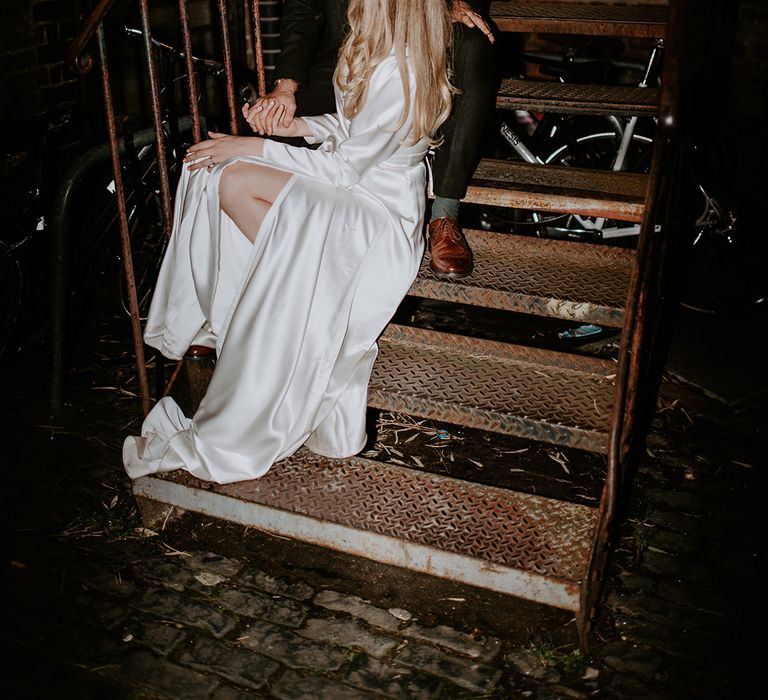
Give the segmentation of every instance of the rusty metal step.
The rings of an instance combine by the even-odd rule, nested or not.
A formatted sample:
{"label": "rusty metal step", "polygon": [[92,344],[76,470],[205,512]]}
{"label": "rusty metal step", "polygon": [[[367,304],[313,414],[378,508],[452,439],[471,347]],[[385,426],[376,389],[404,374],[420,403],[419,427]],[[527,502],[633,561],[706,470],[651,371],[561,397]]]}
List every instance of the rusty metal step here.
{"label": "rusty metal step", "polygon": [[494,206],[569,213],[635,222],[641,222],[648,178],[645,174],[533,164],[509,160],[481,159],[463,201]]}
{"label": "rusty metal step", "polygon": [[380,351],[369,386],[369,403],[372,407],[514,436],[607,454],[613,396],[614,362],[606,359],[574,355],[391,324],[379,340]]}
{"label": "rusty metal step", "polygon": [[583,84],[565,84],[554,82],[536,80],[506,79],[501,83],[496,102],[498,107],[506,109],[521,109],[555,113],[631,116],[655,116],[658,109],[659,92],[657,88],[643,88],[627,86],[614,86]]}
{"label": "rusty metal step", "polygon": [[[606,452],[609,409],[612,399],[611,379],[615,368],[612,361],[544,350],[391,324],[380,340],[381,353],[375,367],[369,395],[370,406],[600,453]],[[476,257],[474,275],[461,280],[442,281],[430,272],[426,256],[418,277],[408,293],[413,296],[539,316],[620,328],[624,320],[624,308],[635,251],[612,247],[469,230],[465,232]],[[214,362],[186,359],[169,388],[172,395],[187,415],[194,415],[214,370]],[[436,397],[428,394],[436,387],[442,389]]]}
{"label": "rusty metal step", "polygon": [[298,540],[573,611],[578,611],[580,583],[584,578],[597,511],[586,506],[481,485],[362,458],[335,460],[320,457],[303,449],[290,458],[278,463],[260,479],[227,485],[202,482],[182,471],[137,479],[132,486],[147,527],[159,527],[173,511],[191,511]]}
{"label": "rusty metal step", "polygon": [[623,5],[603,3],[499,2],[492,2],[490,17],[501,31],[528,33],[573,34],[595,36],[619,36],[639,38],[664,38],[666,30],[667,7],[656,5]]}
{"label": "rusty metal step", "polygon": [[466,229],[465,234],[474,254],[475,266],[473,275],[459,280],[441,280],[429,271],[429,255],[425,256],[419,275],[410,290],[411,295],[458,303],[619,328],[623,325],[624,312],[635,253],[632,249],[565,241],[560,241]]}

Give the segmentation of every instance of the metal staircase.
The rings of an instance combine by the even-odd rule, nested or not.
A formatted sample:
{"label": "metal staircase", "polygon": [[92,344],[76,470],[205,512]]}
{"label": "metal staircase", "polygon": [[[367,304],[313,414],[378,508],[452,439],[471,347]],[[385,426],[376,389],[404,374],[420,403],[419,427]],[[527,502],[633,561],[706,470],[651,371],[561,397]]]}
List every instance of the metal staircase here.
{"label": "metal staircase", "polygon": [[[185,474],[141,478],[134,486],[147,525],[162,521],[172,511],[194,511],[384,562],[466,582],[575,612],[583,645],[592,623],[618,514],[655,400],[664,340],[665,289],[670,253],[668,240],[677,223],[676,190],[683,157],[675,132],[679,59],[671,40],[661,90],[504,80],[498,95],[497,107],[593,114],[656,115],[660,121],[650,175],[534,165],[500,160],[481,161],[465,201],[470,203],[597,216],[642,223],[637,249],[552,240],[484,231],[466,232],[475,256],[475,273],[467,279],[447,282],[430,274],[426,261],[409,294],[415,297],[546,318],[597,324],[621,331],[618,350],[612,358],[556,351],[394,323],[384,333],[369,390],[369,406],[484,431],[491,435],[508,435],[604,455],[606,467],[594,489],[600,495],[599,506],[485,485],[372,459],[327,460],[302,450],[256,481],[224,486],[201,482]],[[681,25],[675,0],[668,7],[585,3],[493,2],[492,18],[500,31],[659,38]]]}

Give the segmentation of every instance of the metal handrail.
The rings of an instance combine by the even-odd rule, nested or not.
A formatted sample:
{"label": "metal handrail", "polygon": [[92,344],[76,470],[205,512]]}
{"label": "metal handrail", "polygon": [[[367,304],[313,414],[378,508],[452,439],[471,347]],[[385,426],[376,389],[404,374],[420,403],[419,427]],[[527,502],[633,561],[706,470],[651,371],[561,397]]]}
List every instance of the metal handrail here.
{"label": "metal handrail", "polygon": [[116,0],[100,0],[86,20],[82,28],[70,45],[66,55],[66,62],[71,71],[84,75],[91,71],[94,63],[91,55],[84,52],[85,47],[94,35]]}

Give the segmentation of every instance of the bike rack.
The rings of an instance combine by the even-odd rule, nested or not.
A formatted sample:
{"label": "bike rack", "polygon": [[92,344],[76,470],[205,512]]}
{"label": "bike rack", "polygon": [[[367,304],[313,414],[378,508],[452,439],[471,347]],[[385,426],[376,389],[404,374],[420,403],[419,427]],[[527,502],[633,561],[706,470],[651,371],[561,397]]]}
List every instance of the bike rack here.
{"label": "bike rack", "polygon": [[[130,243],[129,227],[121,160],[122,153],[110,75],[104,21],[115,0],[100,0],[86,20],[82,29],[70,46],[66,62],[75,73],[86,74],[98,63],[102,86],[109,146],[99,148],[91,157],[102,158],[105,152],[111,157],[125,272],[142,411],[145,415],[150,410],[150,396]],[[150,23],[149,0],[138,0],[143,38],[144,60],[149,91],[157,156],[164,229],[166,236],[170,236],[172,207],[157,69]],[[228,0],[217,0],[221,47],[224,61],[227,106],[231,133],[237,133],[239,116],[235,88],[229,22]],[[189,13],[186,0],[178,0],[179,18],[187,70],[187,89],[193,142],[199,141],[202,133],[193,61]],[[55,321],[52,336],[52,378],[50,404],[53,410],[60,410],[62,397],[61,374],[63,362],[64,297],[52,300],[52,311]],[[246,0],[242,8],[253,33],[253,57],[258,78],[258,94],[264,94],[265,86],[260,3],[256,0]],[[64,271],[66,262],[65,225],[60,222],[53,257],[55,272],[53,288],[60,294],[65,284]],[[96,63],[84,49],[94,35],[97,41],[98,59]],[[67,199],[72,176],[66,178],[59,195]],[[71,175],[79,174],[76,169]]]}
{"label": "bike rack", "polygon": [[[57,415],[62,411],[64,391],[63,374],[66,345],[67,291],[72,200],[82,179],[95,167],[108,161],[111,156],[111,144],[104,144],[92,148],[80,155],[69,167],[59,182],[52,199],[51,236],[50,310],[51,320],[50,341],[51,345],[50,356],[48,407],[52,415]],[[154,128],[148,128],[137,132],[129,138],[133,147],[140,148],[157,143]],[[192,117],[186,116],[178,119],[177,126],[180,133],[188,133],[194,128]],[[123,155],[126,150],[125,138],[120,138],[117,143],[119,153]]]}

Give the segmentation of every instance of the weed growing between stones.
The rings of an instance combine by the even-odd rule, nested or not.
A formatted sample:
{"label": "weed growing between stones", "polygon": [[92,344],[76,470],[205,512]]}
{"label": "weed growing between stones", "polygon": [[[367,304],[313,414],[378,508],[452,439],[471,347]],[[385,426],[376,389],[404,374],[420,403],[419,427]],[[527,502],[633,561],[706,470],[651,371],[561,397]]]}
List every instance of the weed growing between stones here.
{"label": "weed growing between stones", "polygon": [[528,645],[528,651],[536,657],[542,665],[552,668],[569,675],[583,675],[589,663],[587,658],[573,645],[564,645],[556,646],[550,636],[531,640]]}

